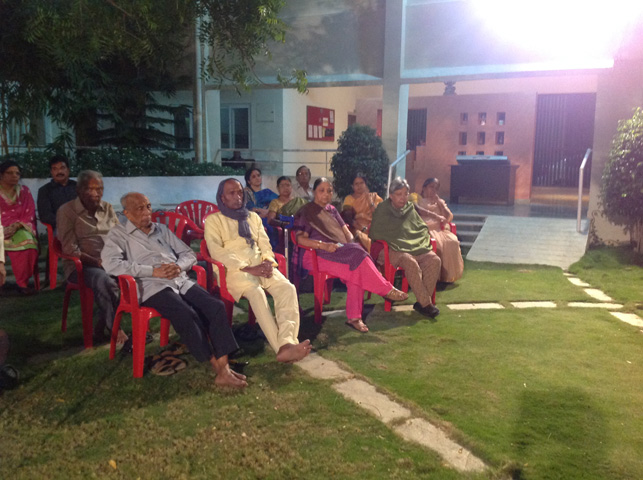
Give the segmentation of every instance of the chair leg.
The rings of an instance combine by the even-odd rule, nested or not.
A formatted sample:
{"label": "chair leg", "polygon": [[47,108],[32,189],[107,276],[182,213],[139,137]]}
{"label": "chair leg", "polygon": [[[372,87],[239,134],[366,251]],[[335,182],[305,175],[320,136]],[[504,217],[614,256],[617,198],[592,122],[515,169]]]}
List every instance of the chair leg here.
{"label": "chair leg", "polygon": [[50,289],[55,289],[57,285],[57,276],[58,258],[55,254],[54,256],[48,254],[49,256],[49,281]]}
{"label": "chair leg", "polygon": [[253,311],[251,306],[249,304],[248,321],[248,325],[255,325],[256,323],[256,317]]}
{"label": "chair leg", "polygon": [[229,324],[232,325],[233,312],[234,306],[234,302],[223,298],[221,299],[224,303]]}
{"label": "chair leg", "polygon": [[83,330],[83,335],[85,348],[93,348],[93,293],[88,288],[84,292],[80,289],[81,299],[81,315]]}
{"label": "chair leg", "polygon": [[161,319],[160,342],[160,346],[162,347],[166,346],[169,342],[169,338],[170,322],[168,319],[162,317]]}
{"label": "chair leg", "polygon": [[68,308],[71,294],[72,290],[71,289],[67,287],[65,293],[63,303],[62,319],[61,326],[61,330],[62,332],[66,332],[67,328],[67,322]]}
{"label": "chair leg", "polygon": [[110,343],[110,352],[109,356],[110,360],[114,360],[116,349],[116,343],[118,335],[118,331],[120,330],[120,325],[123,313],[123,310],[117,310],[114,320],[111,334]]}
{"label": "chair leg", "polygon": [[324,304],[329,304],[334,281],[334,278],[330,278],[324,281]]}
{"label": "chair leg", "polygon": [[324,294],[325,286],[326,282],[322,276],[317,276],[314,280],[314,303],[315,319],[315,323],[320,324],[323,322],[322,317]]}
{"label": "chair leg", "polygon": [[[394,286],[396,271],[394,268],[391,273],[391,271],[390,270],[386,276],[386,280]],[[384,308],[385,312],[390,312],[392,307],[392,302],[388,300],[385,299],[385,303]]]}
{"label": "chair leg", "polygon": [[146,335],[148,328],[149,319],[144,319],[135,311],[132,315],[132,335],[133,357],[133,378],[142,378],[144,369],[145,347]]}
{"label": "chair leg", "polygon": [[36,291],[40,291],[40,281],[38,264],[38,260],[37,258],[34,266],[34,270],[33,274],[34,278],[34,286]]}

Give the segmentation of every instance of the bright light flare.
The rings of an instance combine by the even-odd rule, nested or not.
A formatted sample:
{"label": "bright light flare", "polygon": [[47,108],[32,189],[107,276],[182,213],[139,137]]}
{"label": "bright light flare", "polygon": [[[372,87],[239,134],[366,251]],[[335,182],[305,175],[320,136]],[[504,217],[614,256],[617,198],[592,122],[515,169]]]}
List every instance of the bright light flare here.
{"label": "bright light flare", "polygon": [[470,0],[475,7],[478,15],[485,24],[488,31],[496,36],[512,43],[518,48],[541,54],[552,59],[603,58],[607,56],[612,57],[625,34],[636,20],[643,14],[643,0],[612,0],[608,1],[582,0]]}

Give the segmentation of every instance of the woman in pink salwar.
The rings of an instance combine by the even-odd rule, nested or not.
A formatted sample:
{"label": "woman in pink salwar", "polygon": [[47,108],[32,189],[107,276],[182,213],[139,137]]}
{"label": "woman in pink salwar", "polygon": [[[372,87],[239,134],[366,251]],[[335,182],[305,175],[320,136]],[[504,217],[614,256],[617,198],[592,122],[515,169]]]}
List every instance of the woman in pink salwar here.
{"label": "woman in pink salwar", "polygon": [[10,159],[0,164],[0,204],[1,222],[4,227],[4,234],[5,252],[11,262],[13,272],[20,292],[24,294],[33,293],[33,289],[28,287],[28,281],[33,274],[38,255],[37,236],[34,200],[28,188],[19,184],[21,173],[19,165]]}
{"label": "woman in pink salwar", "polygon": [[[346,310],[348,326],[362,333],[368,332],[368,328],[362,318],[363,297],[365,290],[382,296],[392,301],[402,301],[408,298],[407,294],[398,290],[382,276],[368,254],[355,240],[348,227],[342,219],[339,213],[330,203],[334,191],[328,179],[323,177],[316,180],[313,187],[314,200],[300,209],[296,214],[295,228],[299,230],[297,234],[297,242],[303,246],[317,250],[318,268],[345,281],[347,288]],[[303,259],[303,266],[310,270],[312,266],[310,250],[305,252]]]}

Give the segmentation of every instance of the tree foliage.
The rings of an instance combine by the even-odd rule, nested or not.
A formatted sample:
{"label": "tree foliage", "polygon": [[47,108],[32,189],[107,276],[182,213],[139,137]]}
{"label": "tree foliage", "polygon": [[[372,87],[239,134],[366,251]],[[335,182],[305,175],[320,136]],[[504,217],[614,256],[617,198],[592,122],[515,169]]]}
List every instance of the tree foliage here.
{"label": "tree foliage", "polygon": [[636,108],[632,118],[620,121],[617,133],[613,140],[608,160],[602,177],[601,194],[601,201],[602,207],[609,220],[617,225],[622,225],[630,234],[637,251],[641,252],[643,232],[643,112],[642,108]]}
{"label": "tree foliage", "polygon": [[331,170],[334,177],[333,186],[340,199],[352,193],[352,182],[356,173],[361,173],[365,175],[370,191],[376,192],[384,198],[387,182],[389,159],[380,139],[376,134],[375,130],[368,126],[355,124],[344,131],[338,140],[338,146],[337,153],[333,155],[331,162]]}
{"label": "tree foliage", "polygon": [[[211,55],[203,62],[207,76],[219,86],[231,81],[244,89],[259,81],[253,73],[256,56],[269,54],[269,41],[284,41],[286,27],[277,16],[284,0],[0,0],[0,126],[3,132],[3,147],[6,153],[6,128],[13,122],[29,125],[29,119],[45,113],[60,124],[73,130],[78,144],[102,144],[159,146],[169,140],[157,129],[149,125],[163,125],[164,114],[145,118],[152,105],[161,113],[161,106],[149,95],[153,92],[171,98],[178,88],[187,84],[190,78],[179,72],[193,73],[193,42],[199,24],[199,38],[210,46]],[[305,73],[293,71],[288,79],[278,75],[279,80],[305,91]],[[114,124],[114,129],[99,136],[95,126],[100,118]],[[61,139],[71,137],[64,130]]]}
{"label": "tree foliage", "polygon": [[[209,55],[203,61],[204,71],[207,77],[214,80],[219,86],[230,83],[242,88],[246,89],[261,82],[254,72],[256,60],[261,57],[270,58],[269,42],[284,43],[287,26],[277,15],[283,7],[286,0],[245,0],[241,1],[199,0],[197,4],[199,18],[199,35],[202,42],[210,47]],[[282,72],[277,72],[277,80],[284,86],[295,86],[301,94],[307,91],[306,73],[300,70],[294,70],[284,75]]]}

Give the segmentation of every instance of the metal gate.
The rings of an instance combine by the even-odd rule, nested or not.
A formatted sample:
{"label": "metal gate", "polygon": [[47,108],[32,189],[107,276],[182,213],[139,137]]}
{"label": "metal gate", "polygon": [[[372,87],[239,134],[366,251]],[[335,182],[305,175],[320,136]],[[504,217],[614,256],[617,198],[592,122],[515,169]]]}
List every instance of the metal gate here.
{"label": "metal gate", "polygon": [[[574,187],[578,186],[579,176],[579,168],[587,148],[591,148],[593,144],[594,119],[596,96],[593,92],[588,94],[563,94],[539,95],[537,101],[536,129],[532,186],[551,186]],[[591,164],[590,160],[584,179],[584,187],[589,187]]]}

